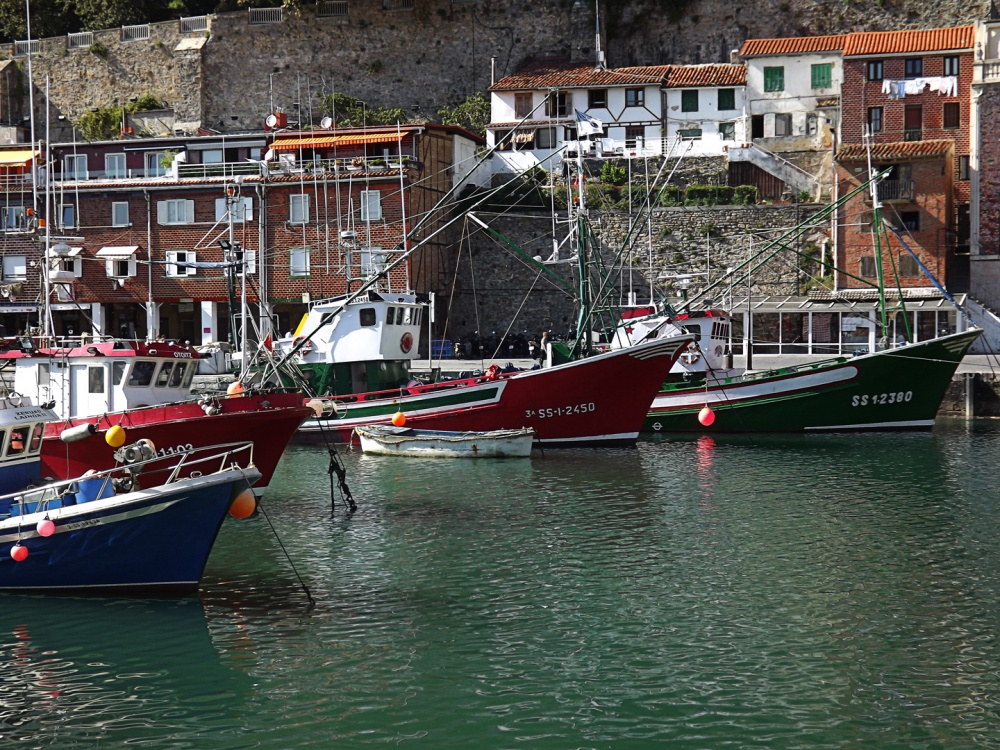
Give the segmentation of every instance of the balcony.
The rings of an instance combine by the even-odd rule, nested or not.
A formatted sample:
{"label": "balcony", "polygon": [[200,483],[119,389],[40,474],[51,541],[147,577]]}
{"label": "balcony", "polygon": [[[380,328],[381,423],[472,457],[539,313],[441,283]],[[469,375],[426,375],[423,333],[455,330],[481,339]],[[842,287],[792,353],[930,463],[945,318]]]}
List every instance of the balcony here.
{"label": "balcony", "polygon": [[915,191],[913,180],[885,180],[878,184],[878,197],[883,201],[894,202],[910,202],[914,200]]}
{"label": "balcony", "polygon": [[904,141],[911,142],[918,141],[922,140],[922,128],[909,128],[904,130]]}

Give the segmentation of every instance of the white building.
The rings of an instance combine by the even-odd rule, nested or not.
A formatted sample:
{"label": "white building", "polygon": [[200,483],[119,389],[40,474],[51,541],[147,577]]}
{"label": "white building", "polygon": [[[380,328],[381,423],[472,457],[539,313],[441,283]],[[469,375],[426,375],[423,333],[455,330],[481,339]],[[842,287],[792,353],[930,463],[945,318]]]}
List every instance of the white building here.
{"label": "white building", "polygon": [[[687,153],[722,155],[727,142],[745,141],[744,98],[744,69],[742,65],[654,66],[612,69],[547,61],[501,79],[491,87],[491,122],[486,129],[488,146],[499,145],[499,164],[493,171],[521,171],[538,163],[545,169],[558,168],[564,150],[578,142],[577,111],[602,122],[603,134],[592,146],[592,156],[639,157],[667,154],[678,137],[693,141]],[[676,98],[675,111],[669,109]]]}
{"label": "white building", "polygon": [[732,146],[747,141],[745,109],[746,87],[746,70],[743,65],[723,64],[670,66],[664,92],[666,101],[664,131],[668,144],[679,138],[690,141],[689,155],[706,156],[722,155]]}
{"label": "white building", "polygon": [[750,120],[750,135],[755,144],[780,150],[813,149],[830,136],[830,127],[836,127],[843,73],[842,56],[846,35],[773,39],[752,39],[745,42],[738,55],[746,62],[746,86],[747,110]]}

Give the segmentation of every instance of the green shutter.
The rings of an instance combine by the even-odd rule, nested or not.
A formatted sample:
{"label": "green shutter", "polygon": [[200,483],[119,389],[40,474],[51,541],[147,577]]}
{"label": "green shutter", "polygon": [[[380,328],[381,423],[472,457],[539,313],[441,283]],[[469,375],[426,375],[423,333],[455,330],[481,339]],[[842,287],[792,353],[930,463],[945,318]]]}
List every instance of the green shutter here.
{"label": "green shutter", "polygon": [[811,88],[816,89],[828,88],[831,86],[832,72],[832,63],[814,64],[811,67]]}
{"label": "green shutter", "polygon": [[736,110],[735,99],[735,89],[718,89],[718,110],[721,111]]}
{"label": "green shutter", "polygon": [[764,88],[765,92],[780,92],[784,90],[784,70],[782,66],[764,67]]}
{"label": "green shutter", "polygon": [[682,96],[681,110],[684,112],[697,112],[699,108],[699,93],[697,89],[691,90],[682,90],[681,94]]}

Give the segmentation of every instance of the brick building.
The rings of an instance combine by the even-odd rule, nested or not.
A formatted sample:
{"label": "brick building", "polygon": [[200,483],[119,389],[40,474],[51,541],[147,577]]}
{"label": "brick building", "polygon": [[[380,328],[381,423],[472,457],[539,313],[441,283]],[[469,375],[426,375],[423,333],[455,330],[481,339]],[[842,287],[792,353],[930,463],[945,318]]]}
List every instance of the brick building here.
{"label": "brick building", "polygon": [[[479,139],[458,127],[425,125],[382,128],[266,132],[227,136],[144,138],[52,146],[50,189],[34,198],[30,189],[6,194],[12,223],[37,200],[39,217],[49,216],[49,277],[55,335],[95,334],[179,338],[196,344],[228,339],[239,320],[233,315],[244,295],[254,308],[263,299],[262,332],[292,330],[310,302],[357,289],[367,278],[379,276],[381,289],[436,290],[449,271],[449,233],[436,234],[445,219],[433,211],[438,199],[467,177]],[[35,224],[5,226],[2,286],[18,281],[32,302],[43,292],[43,274],[27,270],[38,266],[46,238]],[[9,329],[38,324],[38,313],[14,308],[0,300],[0,320]],[[386,272],[386,267],[423,238],[431,238],[406,261]],[[232,266],[242,258],[246,264],[246,278]],[[30,172],[19,179],[30,186]]]}
{"label": "brick building", "polygon": [[[885,218],[902,230],[908,244],[936,277],[954,291],[968,291],[970,169],[970,88],[973,70],[974,25],[919,31],[867,32],[847,34],[843,52],[842,112],[837,164],[837,188],[841,196],[866,175],[868,158],[863,144],[865,132],[871,133],[873,167],[893,170],[880,188]],[[874,281],[877,269],[872,265],[871,218],[871,203],[865,196],[859,196],[838,215],[838,265],[850,274]],[[893,238],[891,255],[903,262],[903,286],[929,286],[932,282],[920,273],[905,250]],[[864,286],[863,282],[841,274],[837,285],[842,288]],[[884,273],[893,273],[886,259]]]}

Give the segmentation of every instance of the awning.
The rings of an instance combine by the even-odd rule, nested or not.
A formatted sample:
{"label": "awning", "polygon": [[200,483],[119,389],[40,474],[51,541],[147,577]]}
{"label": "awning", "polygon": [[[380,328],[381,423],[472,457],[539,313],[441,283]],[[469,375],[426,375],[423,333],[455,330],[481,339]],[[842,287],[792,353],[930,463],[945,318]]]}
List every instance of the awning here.
{"label": "awning", "polygon": [[277,139],[273,141],[270,148],[275,151],[296,151],[300,149],[326,149],[335,147],[382,143],[396,143],[410,135],[409,133],[402,133],[398,135],[394,133],[376,133],[374,134],[358,134],[303,138],[295,138]]}
{"label": "awning", "polygon": [[263,139],[235,139],[233,140],[219,140],[203,143],[189,143],[185,144],[185,148],[190,151],[219,150],[229,148],[262,148],[266,146],[266,141]]}
{"label": "awning", "polygon": [[81,247],[71,247],[69,250],[60,252],[55,249],[55,247],[49,247],[48,258],[57,258],[74,257],[80,254],[84,248]]}
{"label": "awning", "polygon": [[275,151],[297,151],[301,149],[330,148],[336,145],[337,137],[326,136],[328,137],[289,139],[277,139],[273,141],[270,148]]}
{"label": "awning", "polygon": [[27,167],[33,158],[39,155],[38,151],[26,149],[17,149],[13,150],[0,150],[0,168],[7,169],[17,167]]}
{"label": "awning", "polygon": [[131,256],[139,250],[139,246],[106,246],[97,251],[96,255],[99,257],[116,257],[121,258]]}

